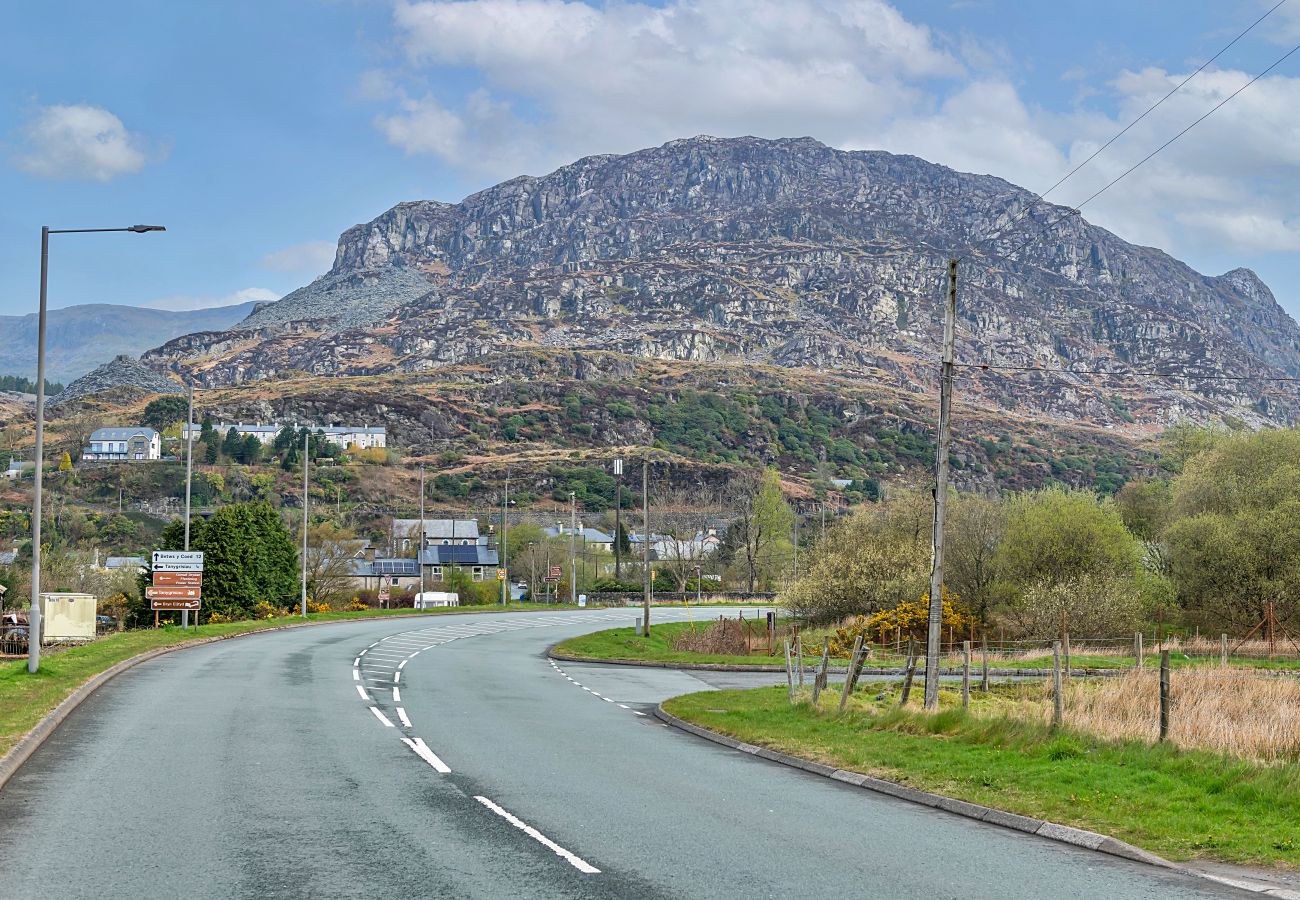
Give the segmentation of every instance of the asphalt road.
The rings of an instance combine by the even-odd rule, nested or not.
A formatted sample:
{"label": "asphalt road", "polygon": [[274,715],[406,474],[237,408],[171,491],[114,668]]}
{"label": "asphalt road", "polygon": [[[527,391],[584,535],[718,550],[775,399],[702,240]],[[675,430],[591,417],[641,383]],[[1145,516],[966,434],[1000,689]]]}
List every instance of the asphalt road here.
{"label": "asphalt road", "polygon": [[632,621],[631,611],[599,611],[423,618],[312,627],[205,645],[152,660],[117,678],[82,705],[0,793],[0,895],[7,897],[613,897],[1166,898],[1237,896],[1225,888],[886,798],[736,752],[666,727],[646,713],[662,698],[707,687],[772,682],[765,676],[551,663],[544,648],[562,637]]}

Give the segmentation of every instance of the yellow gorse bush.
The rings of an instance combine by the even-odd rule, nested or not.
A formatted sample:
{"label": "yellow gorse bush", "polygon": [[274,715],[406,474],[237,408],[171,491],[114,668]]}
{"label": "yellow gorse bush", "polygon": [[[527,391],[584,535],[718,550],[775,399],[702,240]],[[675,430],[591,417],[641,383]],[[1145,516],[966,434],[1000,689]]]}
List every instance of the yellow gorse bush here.
{"label": "yellow gorse bush", "polygon": [[[831,638],[831,654],[848,657],[860,633],[866,643],[879,640],[889,640],[898,634],[900,629],[903,637],[924,638],[928,626],[929,596],[928,592],[915,600],[905,600],[888,609],[881,610],[869,616],[855,616],[836,630]],[[942,594],[942,625],[962,634],[974,624],[974,617],[959,605],[960,596],[949,593],[945,587]]]}

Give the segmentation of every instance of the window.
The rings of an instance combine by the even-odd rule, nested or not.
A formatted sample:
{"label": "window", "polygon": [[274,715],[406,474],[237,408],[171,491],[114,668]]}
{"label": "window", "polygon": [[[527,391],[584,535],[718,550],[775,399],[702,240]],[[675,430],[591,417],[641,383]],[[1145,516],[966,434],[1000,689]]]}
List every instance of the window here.
{"label": "window", "polygon": [[483,581],[484,568],[480,566],[474,566],[473,569],[473,579],[476,581]]}
{"label": "window", "polygon": [[442,577],[442,565],[436,565],[432,567],[432,574],[437,577]]}

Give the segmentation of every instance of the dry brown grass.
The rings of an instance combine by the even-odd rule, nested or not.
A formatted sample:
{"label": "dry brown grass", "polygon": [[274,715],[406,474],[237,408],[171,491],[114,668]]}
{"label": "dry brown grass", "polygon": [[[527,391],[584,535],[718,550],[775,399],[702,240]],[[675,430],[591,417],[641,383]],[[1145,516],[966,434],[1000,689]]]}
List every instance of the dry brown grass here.
{"label": "dry brown grass", "polygon": [[[1172,671],[1171,680],[1170,742],[1181,748],[1207,750],[1267,764],[1300,761],[1300,683],[1295,679],[1257,674],[1249,670],[1219,667]],[[1068,727],[1107,738],[1154,741],[1158,739],[1159,717],[1158,669],[1144,669],[1092,682],[1077,681],[1064,689],[1064,721]],[[1036,715],[1051,717],[1051,703],[1033,703]],[[1051,684],[1043,685],[1043,698],[1050,698]]]}

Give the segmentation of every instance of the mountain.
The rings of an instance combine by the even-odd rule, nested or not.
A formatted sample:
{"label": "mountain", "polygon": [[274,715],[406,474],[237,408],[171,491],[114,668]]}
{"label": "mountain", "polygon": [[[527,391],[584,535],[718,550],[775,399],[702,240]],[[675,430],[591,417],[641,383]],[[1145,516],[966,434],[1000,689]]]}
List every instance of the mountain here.
{"label": "mountain", "polygon": [[[830,149],[814,140],[699,137],[625,155],[588,157],[542,177],[518,177],[454,203],[406,202],[343,234],[330,272],[225,331],[184,336],[144,355],[147,365],[195,373],[203,384],[226,385],[302,372],[329,376],[411,372],[530,351],[608,351],[638,357],[852,373],[871,383],[926,394],[933,391],[947,257],[961,255],[957,358],[966,363],[1126,372],[1176,371],[1246,380],[1151,379],[963,369],[959,389],[981,404],[1057,419],[1159,425],[1184,417],[1259,425],[1290,420],[1298,411],[1293,394],[1253,379],[1300,374],[1300,330],[1250,270],[1204,276],[1158,249],[1135,246],[1056,205],[1040,204],[996,242],[980,243],[1019,215],[1035,196],[997,177],[960,173],[915,157]],[[1034,237],[1010,263],[998,257]]]}
{"label": "mountain", "polygon": [[[47,378],[66,383],[123,354],[133,356],[170,339],[192,332],[218,330],[233,326],[252,313],[257,303],[250,303],[188,311],[171,311],[110,304],[83,304],[49,311],[47,317]],[[12,374],[35,378],[38,315],[32,313],[21,316],[0,316],[0,358],[0,374]]]}

